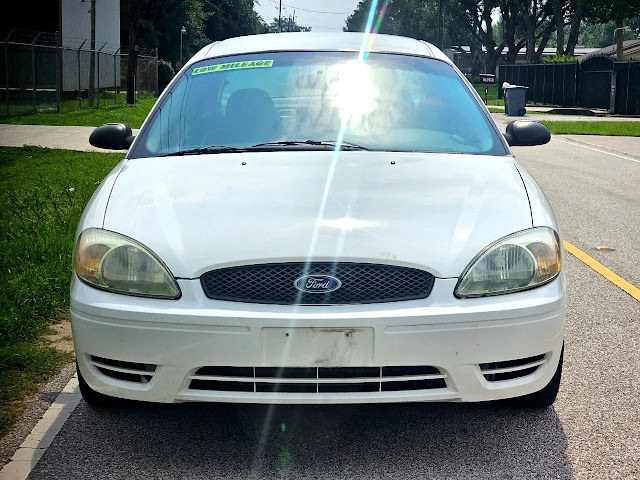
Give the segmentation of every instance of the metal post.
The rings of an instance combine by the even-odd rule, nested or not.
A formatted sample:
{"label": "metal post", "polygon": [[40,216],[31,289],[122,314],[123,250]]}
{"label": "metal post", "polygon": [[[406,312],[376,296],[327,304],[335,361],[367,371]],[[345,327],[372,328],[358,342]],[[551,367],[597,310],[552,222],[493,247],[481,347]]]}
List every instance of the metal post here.
{"label": "metal post", "polygon": [[552,66],[552,91],[551,104],[555,105],[555,74],[556,68],[555,64],[551,64]]}
{"label": "metal post", "polygon": [[77,60],[78,82],[78,95],[79,109],[83,108],[82,107],[81,90],[81,82],[80,61],[80,51],[83,46],[86,42],[86,38],[80,46],[77,51]]}
{"label": "metal post", "polygon": [[159,92],[158,71],[158,47],[156,47],[155,50],[155,94],[156,98],[159,97]]}
{"label": "metal post", "polygon": [[63,80],[62,73],[62,47],[61,36],[58,31],[58,45],[56,51],[56,111],[60,114],[62,84]]}
{"label": "metal post", "polygon": [[32,74],[32,101],[34,112],[38,111],[37,110],[36,105],[36,85],[35,62],[35,43],[40,35],[40,31],[31,43],[31,52]]}
{"label": "metal post", "polygon": [[628,106],[629,94],[630,74],[630,70],[631,58],[628,62],[628,70],[627,79],[626,92],[625,111],[624,113],[628,115],[629,113]]}
{"label": "metal post", "polygon": [[114,104],[117,104],[117,99],[119,92],[119,83],[117,79],[117,70],[116,63],[119,57],[118,52],[120,51],[121,47],[119,47],[114,54]]}
{"label": "metal post", "polygon": [[7,36],[4,41],[5,47],[5,89],[6,105],[7,115],[10,111],[9,102],[9,77],[8,54],[8,40],[15,29],[12,29]]}
{"label": "metal post", "polygon": [[186,30],[185,26],[182,26],[180,32],[180,67],[184,66],[183,65],[183,34],[187,33],[186,32]]}
{"label": "metal post", "polygon": [[104,42],[106,43],[98,50],[96,57],[97,55],[97,108],[101,107],[100,106],[100,54],[102,50],[106,45],[108,43]]}
{"label": "metal post", "polygon": [[5,88],[6,106],[7,116],[9,113],[9,81],[8,58],[8,44],[5,40]]}
{"label": "metal post", "polygon": [[615,62],[614,65],[611,77],[610,103],[609,113],[614,114],[616,113],[616,89],[617,73],[615,67]]}
{"label": "metal post", "polygon": [[567,88],[567,84],[565,83],[567,80],[567,66],[566,64],[562,64],[562,107],[566,107],[564,99],[564,94]]}

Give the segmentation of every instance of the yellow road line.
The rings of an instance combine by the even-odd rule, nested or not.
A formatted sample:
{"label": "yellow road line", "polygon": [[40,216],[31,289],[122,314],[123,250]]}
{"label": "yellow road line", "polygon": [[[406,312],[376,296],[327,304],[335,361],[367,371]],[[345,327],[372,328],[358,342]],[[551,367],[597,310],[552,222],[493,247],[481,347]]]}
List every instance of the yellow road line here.
{"label": "yellow road line", "polygon": [[602,276],[640,302],[640,289],[613,272],[596,260],[569,242],[564,239],[564,246],[566,250]]}

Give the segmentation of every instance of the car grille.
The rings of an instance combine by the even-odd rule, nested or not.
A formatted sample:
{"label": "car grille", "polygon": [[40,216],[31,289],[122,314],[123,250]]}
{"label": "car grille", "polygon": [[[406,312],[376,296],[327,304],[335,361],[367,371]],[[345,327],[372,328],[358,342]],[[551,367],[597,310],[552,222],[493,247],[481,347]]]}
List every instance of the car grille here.
{"label": "car grille", "polygon": [[371,367],[253,367],[207,366],[199,369],[191,376],[189,388],[195,390],[238,392],[324,393],[345,392],[376,392],[418,390],[445,388],[447,375],[441,372],[438,368],[430,366],[393,366]]}
{"label": "car grille", "polygon": [[545,361],[545,354],[514,360],[488,363],[484,363],[479,365],[484,377],[488,381],[493,382],[513,379],[523,377],[534,373]]}
{"label": "car grille", "polygon": [[130,362],[109,359],[91,355],[90,362],[99,372],[108,377],[123,381],[138,383],[147,383],[151,381],[156,369],[156,365]]}
{"label": "car grille", "polygon": [[[293,262],[264,264],[230,267],[213,270],[202,275],[201,283],[207,297],[212,299],[252,303],[318,305],[359,304],[391,302],[427,298],[434,284],[434,276],[423,270],[397,266],[365,263]],[[339,289],[326,293],[309,293],[298,290],[293,283],[304,275],[329,275],[338,279],[341,283]]]}

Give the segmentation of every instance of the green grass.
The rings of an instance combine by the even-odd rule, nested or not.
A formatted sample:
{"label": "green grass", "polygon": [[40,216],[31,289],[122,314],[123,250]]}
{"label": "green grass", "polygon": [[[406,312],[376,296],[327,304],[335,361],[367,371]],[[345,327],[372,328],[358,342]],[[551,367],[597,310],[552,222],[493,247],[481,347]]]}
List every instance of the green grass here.
{"label": "green grass", "polygon": [[49,104],[40,106],[37,112],[31,112],[31,106],[23,107],[12,107],[13,111],[8,115],[4,109],[0,108],[0,123],[19,124],[27,124],[85,126],[98,126],[109,122],[127,123],[133,128],[139,128],[156,101],[155,97],[139,98],[135,107],[126,106],[124,97],[120,95],[115,105],[113,96],[105,95],[100,102],[100,108],[88,108],[87,101],[83,100],[84,108],[78,109],[78,100],[68,100],[61,103],[61,113],[55,112],[55,104]]}
{"label": "green grass", "polygon": [[596,135],[619,136],[640,136],[640,122],[610,121],[546,121],[541,121],[548,127],[552,134],[573,134]]}
{"label": "green grass", "polygon": [[21,400],[34,393],[41,383],[45,381],[70,359],[69,354],[62,353],[49,346],[42,338],[51,323],[68,313],[69,287],[72,269],[71,263],[74,233],[83,209],[100,182],[124,155],[118,154],[87,153],[34,147],[4,148],[0,150],[0,435],[5,432],[20,413]]}
{"label": "green grass", "polygon": [[[498,99],[498,84],[489,84],[488,90],[488,94],[487,99],[488,97],[487,105],[504,105],[504,99]],[[482,99],[484,99],[485,84],[473,84],[476,90]]]}

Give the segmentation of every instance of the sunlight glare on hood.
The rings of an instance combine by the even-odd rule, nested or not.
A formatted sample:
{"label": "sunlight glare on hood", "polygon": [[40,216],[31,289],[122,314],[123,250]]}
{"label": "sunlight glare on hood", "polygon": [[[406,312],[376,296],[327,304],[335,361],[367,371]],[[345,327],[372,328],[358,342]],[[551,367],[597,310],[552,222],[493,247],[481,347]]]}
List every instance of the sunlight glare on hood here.
{"label": "sunlight glare on hood", "polygon": [[360,220],[350,217],[341,217],[343,218],[331,219],[324,219],[318,222],[318,226],[331,228],[336,229],[343,231],[352,231],[355,229],[363,229],[372,227],[377,226],[375,222]]}

